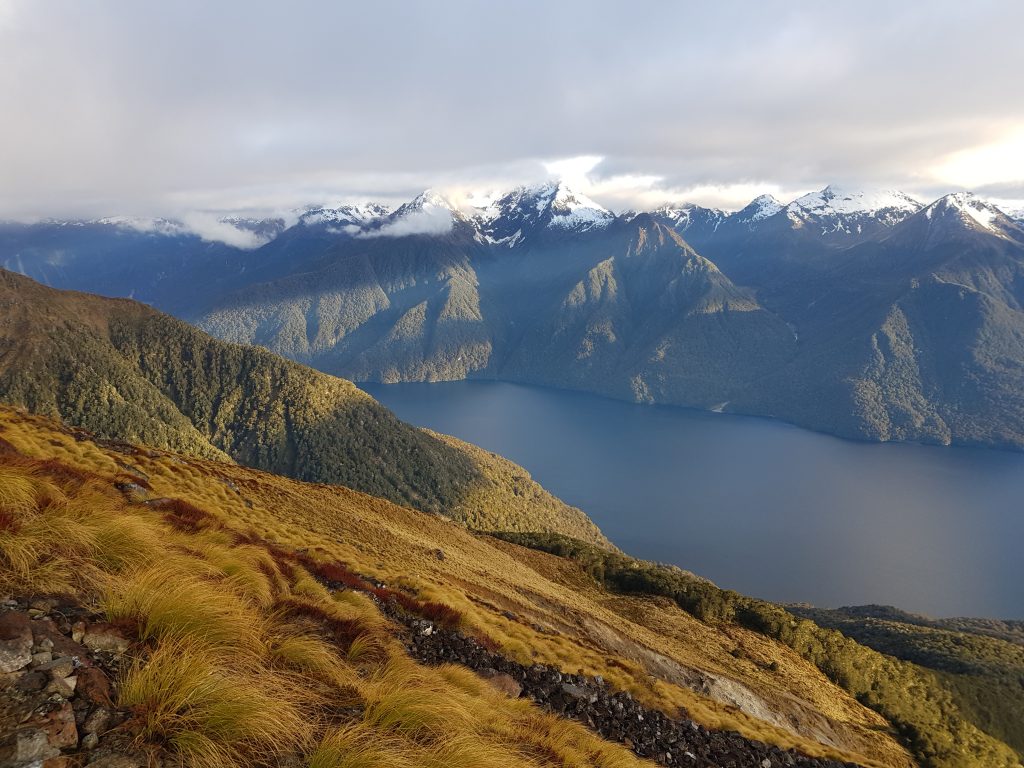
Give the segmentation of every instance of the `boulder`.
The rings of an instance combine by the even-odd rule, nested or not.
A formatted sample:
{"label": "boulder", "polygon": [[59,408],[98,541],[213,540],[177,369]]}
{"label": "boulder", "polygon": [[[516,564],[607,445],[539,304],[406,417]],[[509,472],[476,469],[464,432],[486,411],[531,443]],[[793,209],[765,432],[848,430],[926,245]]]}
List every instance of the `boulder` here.
{"label": "boulder", "polygon": [[105,674],[96,667],[80,668],[77,673],[77,690],[79,694],[92,704],[102,707],[112,707],[112,693],[110,683]]}
{"label": "boulder", "polygon": [[43,732],[49,745],[57,750],[68,747],[78,747],[78,734],[74,711],[70,702],[63,702],[60,706],[47,712],[38,714],[30,720],[30,726]]}
{"label": "boulder", "polygon": [[21,728],[13,737],[9,743],[0,748],[0,764],[8,766],[42,765],[42,761],[59,755],[59,749],[54,747],[50,744],[46,734],[42,729],[34,728]]}
{"label": "boulder", "polygon": [[53,678],[64,678],[68,677],[73,673],[74,667],[74,661],[72,657],[64,657],[54,660],[52,660],[37,667],[36,671],[47,673]]}
{"label": "boulder", "polygon": [[32,661],[33,639],[31,621],[23,612],[9,611],[0,615],[0,672],[5,673],[17,671],[29,665]]}

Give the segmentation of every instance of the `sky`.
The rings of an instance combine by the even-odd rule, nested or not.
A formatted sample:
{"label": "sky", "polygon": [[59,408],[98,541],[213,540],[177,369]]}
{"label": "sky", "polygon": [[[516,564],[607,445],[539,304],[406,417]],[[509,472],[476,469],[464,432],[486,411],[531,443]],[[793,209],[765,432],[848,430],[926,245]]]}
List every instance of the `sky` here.
{"label": "sky", "polygon": [[1024,201],[1024,1],[803,2],[533,1],[357,2],[160,0],[0,0],[0,218],[139,216],[205,217],[221,212],[274,213],[309,205],[376,199],[396,203],[432,186],[456,199],[558,176],[615,211],[685,201],[736,209],[765,191],[785,201],[825,185],[902,189],[926,202],[947,192],[968,189],[994,200]]}

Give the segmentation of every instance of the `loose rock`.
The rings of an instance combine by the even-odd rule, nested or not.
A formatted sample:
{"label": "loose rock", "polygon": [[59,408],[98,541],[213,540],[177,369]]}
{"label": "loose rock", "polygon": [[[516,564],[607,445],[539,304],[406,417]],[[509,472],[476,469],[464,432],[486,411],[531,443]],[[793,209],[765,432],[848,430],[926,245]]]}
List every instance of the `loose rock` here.
{"label": "loose rock", "polygon": [[29,665],[32,660],[33,638],[30,619],[22,612],[10,611],[0,615],[0,672],[12,672],[17,671]]}

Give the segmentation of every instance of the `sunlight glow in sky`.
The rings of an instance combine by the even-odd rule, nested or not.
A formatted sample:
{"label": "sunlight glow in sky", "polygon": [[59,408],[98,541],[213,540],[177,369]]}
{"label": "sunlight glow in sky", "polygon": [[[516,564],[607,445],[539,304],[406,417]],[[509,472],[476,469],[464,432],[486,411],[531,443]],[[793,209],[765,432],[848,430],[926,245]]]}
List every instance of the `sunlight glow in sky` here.
{"label": "sunlight glow in sky", "polygon": [[765,191],[785,201],[828,184],[902,189],[924,201],[965,188],[994,199],[1024,201],[1024,103],[1017,80],[1024,69],[1024,3],[1014,0],[828,3],[697,4],[595,0],[494,4],[465,0],[400,5],[299,0],[290,3],[189,0],[0,0],[0,219],[118,215],[179,216],[194,211],[272,213],[309,205],[373,199],[398,203],[431,186],[456,198],[561,176],[610,209],[640,209],[683,200],[735,209]]}

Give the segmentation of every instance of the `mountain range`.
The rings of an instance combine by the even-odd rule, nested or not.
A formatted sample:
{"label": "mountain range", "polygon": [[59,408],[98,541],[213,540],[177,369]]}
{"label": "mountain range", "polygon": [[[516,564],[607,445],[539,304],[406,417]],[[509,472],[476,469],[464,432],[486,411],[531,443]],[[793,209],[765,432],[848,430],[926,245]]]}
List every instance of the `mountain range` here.
{"label": "mountain range", "polygon": [[0,229],[0,264],[50,285],[136,298],[192,322],[218,338],[261,346],[327,373],[361,381],[434,381],[484,377],[590,391],[619,398],[777,417],[803,426],[853,438],[1024,447],[1024,224],[968,192],[948,195],[926,206],[899,191],[856,191],[831,186],[786,204],[764,195],[734,214],[691,204],[615,215],[559,181],[514,190],[471,208],[457,206],[431,190],[396,208],[376,204],[309,209],[288,227],[283,220],[227,222],[263,243],[249,250],[200,238],[169,222],[47,222]]}
{"label": "mountain range", "polygon": [[[0,698],[0,763],[26,767],[73,753],[96,764],[145,765],[157,754],[166,764],[334,766],[355,749],[385,744],[380,764],[437,765],[643,765],[613,741],[662,765],[771,765],[964,768],[1018,765],[1024,742],[1020,725],[1022,654],[1019,622],[932,620],[877,606],[834,610],[780,606],[725,590],[680,568],[635,560],[615,550],[585,514],[548,494],[521,468],[481,449],[403,423],[352,384],[256,347],[227,343],[136,301],[56,290],[13,272],[0,271],[0,628],[0,656],[8,684]],[[785,340],[793,330],[689,247],[676,231],[645,214],[531,232],[551,256],[596,235],[624,254],[581,290],[570,287],[582,320],[565,334],[584,332],[595,319],[627,323],[615,296],[657,297],[672,327],[635,326],[632,339],[671,334],[680,344],[713,332],[743,336],[772,322]],[[986,213],[967,198],[941,201],[922,211],[927,231],[910,233],[923,242]],[[918,257],[948,281],[976,266],[925,247]],[[125,731],[89,725],[114,702]],[[859,259],[891,262],[880,244],[865,240]],[[476,228],[462,220],[454,237],[476,238]],[[616,350],[594,347],[611,372]],[[460,265],[437,246],[433,263]],[[993,270],[1005,253],[987,253]]]}
{"label": "mountain range", "polygon": [[109,440],[137,442],[206,459],[233,462],[308,481],[345,485],[419,510],[446,515],[475,528],[562,532],[608,547],[607,540],[584,513],[545,492],[523,468],[469,444],[407,425],[353,384],[281,358],[265,350],[222,342],[137,302],[50,289],[17,274],[0,270],[0,400],[90,431]]}

